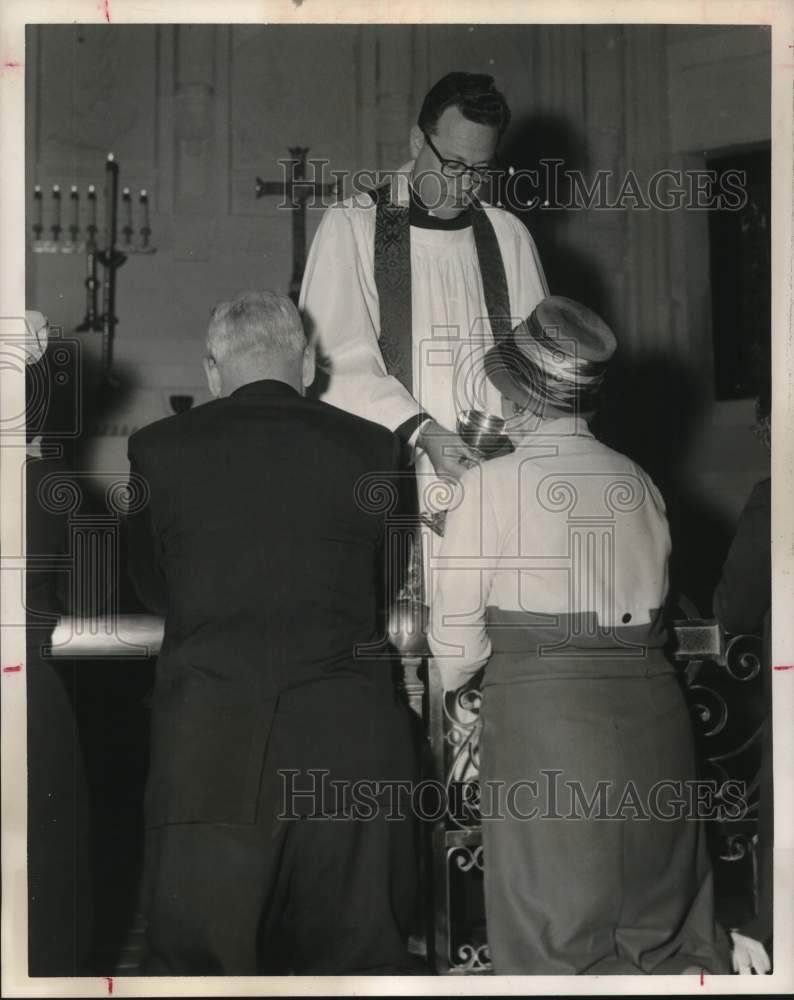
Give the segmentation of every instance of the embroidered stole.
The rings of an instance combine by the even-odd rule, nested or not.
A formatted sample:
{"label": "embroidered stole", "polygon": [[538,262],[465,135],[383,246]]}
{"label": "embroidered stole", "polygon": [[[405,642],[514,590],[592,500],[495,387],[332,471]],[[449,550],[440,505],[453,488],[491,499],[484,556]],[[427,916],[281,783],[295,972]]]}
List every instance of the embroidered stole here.
{"label": "embroidered stole", "polygon": [[[385,185],[370,193],[376,205],[374,260],[374,274],[380,309],[380,347],[387,372],[397,378],[411,392],[413,369],[411,274],[409,207],[392,204],[390,197],[391,185]],[[485,301],[495,342],[510,333],[512,327],[509,294],[503,260],[493,225],[479,202],[475,202],[470,209],[473,232],[483,286]]]}
{"label": "embroidered stole", "polygon": [[[413,392],[413,347],[409,207],[392,204],[390,196],[392,187],[388,184],[370,193],[376,204],[374,260],[374,276],[379,299],[380,319],[380,347],[387,372],[397,378],[409,392]],[[404,456],[408,477],[401,477],[398,506],[404,526],[394,534],[389,573],[390,607],[396,596],[420,604],[425,604],[422,548],[417,491],[412,459]],[[508,286],[501,252],[493,226],[478,201],[471,206],[470,214],[486,304],[495,342],[509,333],[512,328]]]}

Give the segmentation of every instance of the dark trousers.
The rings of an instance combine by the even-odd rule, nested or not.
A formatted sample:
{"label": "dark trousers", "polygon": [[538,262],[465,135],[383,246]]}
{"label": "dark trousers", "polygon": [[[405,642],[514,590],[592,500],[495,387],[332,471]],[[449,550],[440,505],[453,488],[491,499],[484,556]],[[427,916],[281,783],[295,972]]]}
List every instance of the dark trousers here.
{"label": "dark trousers", "polygon": [[39,655],[39,645],[50,637],[41,630],[30,629],[27,655],[28,837],[29,975],[34,976],[74,976],[86,974],[91,936],[91,881],[90,808],[83,756],[68,690],[74,665],[44,660]]}
{"label": "dark trousers", "polygon": [[[414,830],[410,819],[387,819],[385,809],[371,819],[307,817],[278,819],[283,797],[279,768],[330,763],[331,777],[339,777],[331,744],[310,755],[294,741],[295,718],[276,716],[264,772],[257,821],[252,824],[174,824],[151,829],[147,835],[145,902],[147,955],[140,972],[145,975],[370,974],[404,974],[418,971],[404,944],[414,910],[417,869]],[[349,727],[337,730],[336,742],[355,742],[358,733]],[[302,716],[304,747],[312,744],[312,719]],[[307,788],[304,776],[295,785]]]}

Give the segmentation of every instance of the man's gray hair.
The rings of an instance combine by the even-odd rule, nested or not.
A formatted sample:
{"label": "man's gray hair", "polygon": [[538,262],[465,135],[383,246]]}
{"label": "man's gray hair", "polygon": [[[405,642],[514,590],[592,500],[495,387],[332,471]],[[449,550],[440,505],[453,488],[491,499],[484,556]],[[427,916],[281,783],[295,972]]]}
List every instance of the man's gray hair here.
{"label": "man's gray hair", "polygon": [[212,310],[207,337],[207,351],[219,365],[233,358],[254,354],[290,356],[297,356],[305,349],[307,341],[300,315],[294,303],[287,297],[271,291],[241,293],[230,301],[221,303]]}

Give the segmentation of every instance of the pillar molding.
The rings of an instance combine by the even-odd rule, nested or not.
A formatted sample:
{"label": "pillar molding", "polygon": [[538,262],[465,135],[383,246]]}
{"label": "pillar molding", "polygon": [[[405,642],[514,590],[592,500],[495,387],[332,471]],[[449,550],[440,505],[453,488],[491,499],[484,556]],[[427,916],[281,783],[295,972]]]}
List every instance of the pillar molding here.
{"label": "pillar molding", "polygon": [[215,126],[216,79],[216,43],[217,27],[206,25],[177,25],[174,30],[174,179],[175,211],[208,216],[213,210],[212,199],[218,143]]}
{"label": "pillar molding", "polygon": [[[624,309],[627,346],[634,350],[653,351],[659,347],[668,353],[675,343],[674,314],[671,291],[671,221],[669,213],[652,208],[648,210],[626,209],[627,234],[624,264],[626,275]],[[625,58],[625,168],[635,173],[644,191],[654,172],[670,166],[670,154],[666,30],[664,26],[627,26]]]}
{"label": "pillar molding", "polygon": [[409,132],[418,111],[415,107],[414,76],[416,30],[409,26],[396,30],[393,25],[376,28],[375,39],[375,68],[376,90],[375,111],[376,133],[376,166],[381,169],[396,169],[410,157]]}

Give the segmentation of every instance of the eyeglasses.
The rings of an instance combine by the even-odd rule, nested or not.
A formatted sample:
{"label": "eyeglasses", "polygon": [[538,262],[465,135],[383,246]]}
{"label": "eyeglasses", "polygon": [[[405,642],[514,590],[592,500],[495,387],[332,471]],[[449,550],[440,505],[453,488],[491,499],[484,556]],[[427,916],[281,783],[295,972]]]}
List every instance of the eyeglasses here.
{"label": "eyeglasses", "polygon": [[484,180],[490,171],[494,169],[496,165],[495,157],[487,163],[475,165],[470,165],[462,161],[443,157],[434,144],[427,132],[423,131],[424,138],[439,161],[442,174],[447,177],[456,178],[469,174],[476,183]]}

